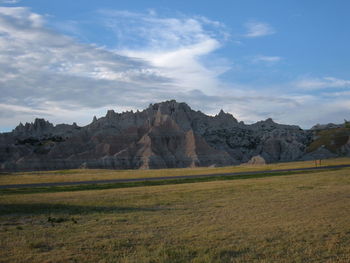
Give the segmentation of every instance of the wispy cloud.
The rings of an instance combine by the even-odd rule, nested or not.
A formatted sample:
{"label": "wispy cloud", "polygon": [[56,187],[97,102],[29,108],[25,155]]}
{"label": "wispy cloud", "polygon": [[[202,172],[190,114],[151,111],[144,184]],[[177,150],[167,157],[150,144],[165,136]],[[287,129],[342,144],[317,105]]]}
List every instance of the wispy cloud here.
{"label": "wispy cloud", "polygon": [[259,22],[248,22],[244,25],[247,31],[245,35],[244,36],[248,38],[254,38],[261,37],[274,34],[275,32],[275,31],[272,26],[267,23]]}
{"label": "wispy cloud", "polygon": [[307,77],[309,78],[303,78],[299,80],[294,84],[299,88],[307,90],[314,90],[330,88],[350,88],[350,80],[346,80],[332,77],[312,78]]}
{"label": "wispy cloud", "polygon": [[[118,40],[116,51],[120,54],[131,57],[137,57],[147,61],[161,72],[163,76],[173,80],[173,86],[182,91],[188,91],[201,87],[202,91],[210,92],[217,89],[222,84],[216,77],[230,69],[230,65],[220,58],[217,58],[212,54],[223,45],[229,35],[225,30],[225,26],[221,23],[217,21],[213,21],[203,16],[193,16],[163,17],[158,15],[154,12],[145,14],[126,11],[112,11],[100,10],[104,22],[116,36]],[[210,56],[210,63],[206,63],[207,56]],[[221,62],[215,63],[216,60]]]}
{"label": "wispy cloud", "polygon": [[252,61],[253,63],[257,63],[261,62],[270,64],[274,64],[282,60],[282,57],[276,56],[268,56],[258,55],[254,57],[253,56]]}

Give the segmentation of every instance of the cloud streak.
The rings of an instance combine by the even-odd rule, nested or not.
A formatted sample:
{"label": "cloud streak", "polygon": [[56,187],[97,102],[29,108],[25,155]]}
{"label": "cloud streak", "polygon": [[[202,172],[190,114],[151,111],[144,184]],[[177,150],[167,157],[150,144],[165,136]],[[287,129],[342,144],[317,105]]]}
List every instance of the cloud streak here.
{"label": "cloud streak", "polygon": [[[206,57],[220,48],[228,37],[228,33],[225,32],[225,26],[219,22],[210,20],[204,17],[199,16],[189,17],[166,18],[158,16],[153,13],[147,15],[140,13],[134,13],[123,11],[100,11],[103,16],[104,22],[116,36],[118,40],[117,52],[126,56],[142,58],[161,71],[164,76],[173,80],[173,85],[182,91],[189,91],[200,87],[204,92],[210,92],[217,89],[221,84],[217,79],[218,76],[230,69],[229,63],[216,63],[217,66],[209,66],[205,61]],[[211,61],[218,59],[213,55]]]}
{"label": "cloud streak", "polygon": [[248,22],[244,25],[247,31],[245,35],[243,35],[247,38],[256,38],[274,34],[275,32],[275,31],[272,27],[272,26],[267,23],[259,22]]}
{"label": "cloud streak", "polygon": [[350,88],[350,80],[346,80],[333,77],[324,77],[320,78],[304,78],[296,82],[296,86],[299,88],[306,90],[315,90],[331,88]]}
{"label": "cloud streak", "polygon": [[270,64],[274,64],[282,60],[282,57],[276,56],[268,56],[258,55],[254,57],[253,56],[252,62],[255,63],[259,63],[261,62]]}

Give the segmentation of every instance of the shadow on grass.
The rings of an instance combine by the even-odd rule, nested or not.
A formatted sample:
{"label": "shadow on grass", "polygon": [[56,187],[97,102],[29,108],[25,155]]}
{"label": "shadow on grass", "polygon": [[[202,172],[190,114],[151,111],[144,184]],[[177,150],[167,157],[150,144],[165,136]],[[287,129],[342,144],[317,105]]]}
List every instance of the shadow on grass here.
{"label": "shadow on grass", "polygon": [[77,214],[103,213],[119,213],[138,212],[153,211],[168,210],[168,208],[152,207],[129,207],[107,206],[83,206],[77,205],[55,204],[42,203],[34,204],[0,204],[0,216],[7,215],[31,215],[35,214],[36,215],[40,214],[44,215],[59,214],[68,214],[72,215]]}

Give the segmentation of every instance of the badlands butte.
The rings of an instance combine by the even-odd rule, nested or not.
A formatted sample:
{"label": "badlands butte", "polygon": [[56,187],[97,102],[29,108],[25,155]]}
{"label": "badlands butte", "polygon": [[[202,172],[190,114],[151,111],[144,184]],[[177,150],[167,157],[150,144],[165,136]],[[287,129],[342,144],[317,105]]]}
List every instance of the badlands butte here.
{"label": "badlands butte", "polygon": [[80,127],[76,125],[59,124],[55,126],[44,119],[35,119],[34,123],[19,124],[12,132],[0,134],[0,171],[20,171],[89,168],[128,169],[173,168],[207,166],[221,166],[236,165],[249,162],[269,163],[330,158],[340,156],[350,156],[350,130],[348,122],[338,125],[332,124],[315,126],[309,130],[304,130],[297,126],[277,124],[271,119],[248,125],[237,121],[231,114],[221,111],[215,116],[209,116],[199,111],[194,111],[185,103],[180,103],[173,100],[154,104],[142,111],[117,113],[112,110],[107,111],[106,116],[98,119],[94,117],[92,122],[84,127]]}

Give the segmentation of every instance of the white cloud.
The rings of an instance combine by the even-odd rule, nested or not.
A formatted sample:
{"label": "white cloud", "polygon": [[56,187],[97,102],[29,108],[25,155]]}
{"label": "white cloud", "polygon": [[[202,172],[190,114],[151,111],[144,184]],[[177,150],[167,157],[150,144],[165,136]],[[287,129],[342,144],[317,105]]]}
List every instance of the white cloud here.
{"label": "white cloud", "polygon": [[[117,52],[127,56],[143,58],[161,71],[163,75],[173,80],[173,84],[179,89],[183,91],[189,91],[200,87],[204,92],[210,92],[217,89],[221,84],[217,79],[219,75],[225,72],[230,68],[229,64],[220,62],[220,66],[210,67],[207,63],[203,63],[206,57],[221,47],[223,42],[228,38],[228,34],[224,30],[225,27],[219,22],[210,20],[202,16],[189,17],[167,18],[156,16],[154,12],[150,14],[133,13],[124,11],[100,11],[103,13],[105,22],[108,26],[115,34],[118,39],[118,43]],[[214,62],[216,58],[211,56],[211,64],[215,64]]]}
{"label": "white cloud", "polygon": [[16,4],[20,2],[22,0],[0,0],[0,4]]}
{"label": "white cloud", "polygon": [[282,60],[282,58],[278,56],[268,56],[258,55],[254,57],[253,56],[252,62],[255,63],[263,62],[264,63],[273,64],[278,62]]}
{"label": "white cloud", "polygon": [[275,31],[268,23],[258,22],[248,22],[243,26],[245,26],[247,31],[245,35],[244,36],[248,38],[252,38],[261,37],[274,34],[275,32]]}
{"label": "white cloud", "polygon": [[294,84],[299,88],[307,90],[314,90],[330,88],[350,88],[350,80],[346,80],[332,77],[314,78],[311,78],[307,77],[309,78],[303,78],[299,80]]}

